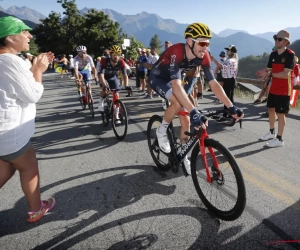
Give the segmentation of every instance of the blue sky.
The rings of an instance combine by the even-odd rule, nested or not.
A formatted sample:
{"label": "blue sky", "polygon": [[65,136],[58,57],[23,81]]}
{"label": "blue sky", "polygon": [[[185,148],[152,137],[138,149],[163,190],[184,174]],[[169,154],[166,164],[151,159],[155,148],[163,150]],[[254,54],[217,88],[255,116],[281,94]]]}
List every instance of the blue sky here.
{"label": "blue sky", "polygon": [[[216,33],[228,28],[247,31],[252,34],[261,33],[270,31],[275,32],[288,27],[295,27],[300,26],[300,16],[299,11],[300,9],[299,0],[205,0],[207,1],[199,0],[190,1],[178,0],[152,0],[148,1],[126,0],[77,0],[76,3],[79,9],[86,7],[90,8],[103,9],[105,8],[112,9],[123,14],[136,14],[145,11],[149,13],[154,13],[165,19],[173,19],[179,23],[184,23],[201,22],[205,23]],[[37,11],[47,16],[51,10],[58,12],[62,12],[63,10],[56,0],[1,0],[0,6],[6,9],[12,6],[16,6],[20,7],[24,5]]]}

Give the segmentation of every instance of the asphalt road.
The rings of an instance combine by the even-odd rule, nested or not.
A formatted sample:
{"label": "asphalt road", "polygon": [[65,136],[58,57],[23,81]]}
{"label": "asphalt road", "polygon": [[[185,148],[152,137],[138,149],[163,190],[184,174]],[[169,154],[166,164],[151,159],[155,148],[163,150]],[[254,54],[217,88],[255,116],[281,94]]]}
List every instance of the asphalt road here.
{"label": "asphalt road", "polygon": [[[226,145],[235,156],[239,164],[245,180],[247,195],[247,205],[245,211],[239,219],[231,222],[222,221],[212,216],[201,202],[194,188],[191,177],[184,177],[181,170],[176,174],[171,171],[166,173],[159,172],[154,165],[148,150],[145,134],[149,118],[154,114],[162,115],[161,99],[157,98],[144,100],[136,91],[133,97],[125,98],[125,91],[121,92],[121,99],[125,102],[130,119],[127,137],[121,143],[116,139],[111,127],[103,127],[99,113],[92,119],[87,111],[81,111],[76,96],[76,89],[72,80],[62,79],[55,75],[47,75],[44,80],[45,90],[44,95],[37,105],[36,132],[32,141],[37,153],[40,171],[42,196],[45,199],[53,195],[57,201],[56,207],[40,221],[34,224],[27,224],[26,219],[27,205],[20,187],[18,173],[0,190],[0,249],[159,249],[300,249],[300,244],[296,242],[288,243],[276,242],[284,240],[296,241],[300,239],[299,192],[300,188],[299,157],[299,129],[300,111],[294,110],[290,111],[284,136],[285,146],[281,148],[268,149],[257,139],[268,131],[268,123],[266,118],[261,118],[259,113],[265,110],[264,104],[253,106],[251,100],[237,99],[237,104],[245,110],[245,117],[242,130],[237,126],[229,128],[210,120],[208,131],[211,137]],[[204,98],[198,102],[202,109],[215,109],[223,106],[212,102],[214,98],[211,92],[204,92]],[[95,96],[99,87],[95,85],[94,92]],[[174,124],[178,127],[178,118]]]}

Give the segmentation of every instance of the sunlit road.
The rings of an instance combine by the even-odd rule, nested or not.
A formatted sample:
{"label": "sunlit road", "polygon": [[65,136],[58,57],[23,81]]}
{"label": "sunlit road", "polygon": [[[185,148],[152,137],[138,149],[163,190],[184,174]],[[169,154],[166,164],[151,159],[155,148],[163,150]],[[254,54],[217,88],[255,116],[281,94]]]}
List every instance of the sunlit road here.
{"label": "sunlit road", "polygon": [[[245,116],[242,129],[237,126],[229,128],[210,120],[208,131],[211,137],[218,140],[229,148],[239,163],[245,180],[247,192],[247,207],[242,216],[234,222],[222,221],[212,216],[201,202],[194,188],[191,177],[184,177],[182,171],[162,173],[155,168],[148,149],[145,132],[149,118],[154,114],[162,115],[161,99],[157,98],[144,100],[136,91],[133,97],[125,98],[126,92],[121,91],[121,99],[125,102],[130,119],[127,137],[121,143],[116,139],[111,126],[103,127],[98,111],[92,120],[87,110],[82,112],[76,97],[76,89],[73,81],[51,75],[44,78],[45,91],[44,95],[37,105],[36,132],[32,141],[38,155],[43,199],[54,196],[58,202],[56,208],[39,222],[34,224],[27,224],[26,217],[27,205],[22,193],[17,173],[0,191],[0,249],[156,249],[300,249],[300,243],[282,243],[276,241],[289,240],[300,240],[300,213],[299,129],[300,111],[292,110],[287,120],[286,130],[283,137],[286,145],[282,148],[268,149],[257,139],[268,131],[267,119],[260,117],[259,112],[266,111],[263,105],[253,106],[251,100],[237,99],[237,105],[244,108]],[[204,98],[198,102],[202,109],[221,109],[222,105],[213,103],[214,98],[211,92],[204,92]],[[97,107],[99,86],[94,86],[95,108]],[[178,127],[178,119],[174,121]]]}

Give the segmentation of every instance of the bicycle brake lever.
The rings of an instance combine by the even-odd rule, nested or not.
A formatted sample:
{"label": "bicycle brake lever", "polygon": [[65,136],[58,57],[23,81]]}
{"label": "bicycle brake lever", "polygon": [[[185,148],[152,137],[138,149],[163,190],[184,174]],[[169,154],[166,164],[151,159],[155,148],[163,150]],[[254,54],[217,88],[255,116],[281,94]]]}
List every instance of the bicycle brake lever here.
{"label": "bicycle brake lever", "polygon": [[198,130],[194,129],[193,133],[192,133],[185,131],[184,134],[190,137],[196,136],[197,135],[197,131]]}

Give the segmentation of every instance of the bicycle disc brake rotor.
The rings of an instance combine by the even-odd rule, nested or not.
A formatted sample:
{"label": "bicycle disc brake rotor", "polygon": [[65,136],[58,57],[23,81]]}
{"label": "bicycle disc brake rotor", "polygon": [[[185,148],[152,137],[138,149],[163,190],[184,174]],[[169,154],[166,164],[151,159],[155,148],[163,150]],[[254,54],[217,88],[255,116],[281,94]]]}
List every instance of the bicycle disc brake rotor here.
{"label": "bicycle disc brake rotor", "polygon": [[211,169],[212,179],[217,182],[217,184],[222,186],[223,184],[224,186],[225,181],[224,177],[221,171],[221,170],[218,169],[214,166],[212,166]]}

